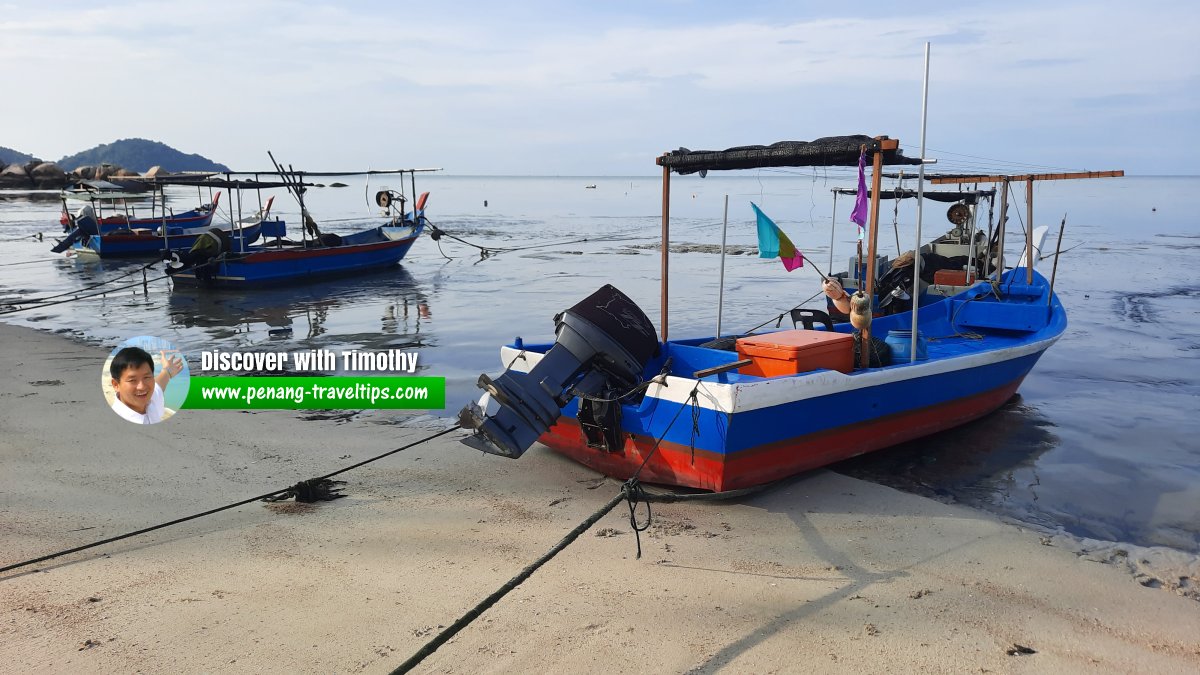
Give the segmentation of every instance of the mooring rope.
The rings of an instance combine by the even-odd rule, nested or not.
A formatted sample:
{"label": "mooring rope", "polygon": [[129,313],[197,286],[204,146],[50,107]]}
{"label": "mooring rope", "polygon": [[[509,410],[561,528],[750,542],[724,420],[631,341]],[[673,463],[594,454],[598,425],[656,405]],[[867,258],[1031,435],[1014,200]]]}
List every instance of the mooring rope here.
{"label": "mooring rope", "polygon": [[574,528],[553,547],[494,592],[472,608],[456,621],[428,642],[398,667],[392,671],[393,675],[408,673],[442,645],[471,623],[506,595],[530,577],[534,572],[568,546],[620,503],[627,498],[627,488],[623,486],[622,491],[615,495],[603,506]]}
{"label": "mooring rope", "polygon": [[19,305],[34,303],[43,303],[48,300],[70,295],[74,295],[115,282],[139,272],[144,272],[148,269],[152,268],[158,261],[154,261],[134,270],[106,280],[98,282],[76,289],[53,295],[30,299],[26,300],[24,299],[12,302],[8,302],[8,304]]}
{"label": "mooring rope", "polygon": [[44,240],[44,236],[43,233],[35,233],[19,237],[13,238],[0,239],[0,243],[9,243],[23,241],[28,239],[32,239],[39,242]]}
{"label": "mooring rope", "polygon": [[118,541],[220,512],[256,501],[260,501],[290,491],[295,491],[304,484],[313,485],[345,472],[432,440],[461,428],[458,424],[449,428],[416,441],[322,476],[290,486],[199,513],[173,520],[168,522],[61,551],[6,566],[0,568],[0,573]]}
{"label": "mooring rope", "polygon": [[[553,547],[498,589],[465,613],[460,618],[429,641],[391,673],[395,675],[407,673],[492,606],[530,577],[538,569],[573,542],[622,501],[629,503],[630,521],[637,543],[637,559],[641,558],[640,532],[647,530],[653,521],[649,504],[653,498],[642,486],[638,477],[656,451],[664,438],[687,405],[683,404],[664,430],[632,477],[623,483],[620,491],[605,504],[574,528]],[[643,502],[646,506],[646,520],[642,523],[637,522],[636,507]],[[697,382],[688,399],[693,399],[697,396],[700,383]]]}
{"label": "mooring rope", "polygon": [[442,255],[448,259],[452,259],[441,250],[440,239],[446,237],[479,250],[482,257],[488,257],[494,254],[505,253],[579,243],[620,241],[635,239],[630,237],[618,236],[582,238],[578,239],[515,247],[484,246],[465,240],[442,229],[426,219],[430,227],[429,234],[430,238],[437,242]]}
{"label": "mooring rope", "polygon": [[[94,297],[100,296],[141,285],[146,285],[167,278],[171,275],[163,275],[161,276],[116,287],[93,293],[57,301],[39,304],[0,311],[0,315],[4,315],[63,304]],[[7,303],[10,304],[24,304],[22,303]]]}
{"label": "mooring rope", "polygon": [[49,262],[53,262],[53,259],[39,259],[35,260],[30,260],[13,262],[0,264],[0,267],[4,267],[21,265],[36,264],[43,264]]}
{"label": "mooring rope", "polygon": [[744,333],[748,334],[774,321],[778,329],[782,321],[792,310],[800,308],[825,292],[822,290],[788,310],[756,326],[745,331]]}

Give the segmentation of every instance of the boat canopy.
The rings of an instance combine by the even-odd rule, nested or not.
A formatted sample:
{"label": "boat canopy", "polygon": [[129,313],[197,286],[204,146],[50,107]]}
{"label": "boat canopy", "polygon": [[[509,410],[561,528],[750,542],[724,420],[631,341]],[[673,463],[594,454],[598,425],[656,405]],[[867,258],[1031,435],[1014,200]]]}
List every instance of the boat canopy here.
{"label": "boat canopy", "polygon": [[[199,178],[192,176],[168,176],[158,178],[151,181],[156,185],[193,186],[239,190],[246,190],[290,187],[291,184],[278,181],[238,180],[211,177],[207,178]],[[315,186],[311,183],[303,183],[304,187]]]}
{"label": "boat canopy", "polygon": [[[710,170],[729,170],[771,167],[846,166],[856,166],[864,146],[867,152],[880,151],[881,143],[886,137],[874,138],[864,135],[851,135],[819,138],[813,141],[783,141],[768,145],[739,146],[720,151],[680,149],[666,153],[656,159],[656,163],[681,175],[699,173],[703,176]],[[910,165],[921,164],[921,159],[905,157],[900,150],[883,150],[883,165]]]}
{"label": "boat canopy", "polygon": [[[938,202],[949,203],[962,202],[973,206],[980,199],[991,199],[995,194],[995,189],[989,190],[957,191],[924,191],[920,194],[923,198]],[[904,199],[915,198],[919,196],[918,191],[909,189],[897,189],[879,190],[880,199]],[[857,195],[858,191],[854,188],[833,188],[833,192],[838,195]],[[871,197],[871,190],[866,193]]]}
{"label": "boat canopy", "polygon": [[[409,174],[420,172],[434,172],[441,171],[441,168],[409,168],[407,169],[383,169],[360,171],[306,171],[285,169],[284,173],[295,176],[316,177],[344,177],[368,175]],[[227,176],[240,175],[277,175],[279,170],[266,170],[262,171],[245,171],[223,172]]]}
{"label": "boat canopy", "polygon": [[141,181],[127,181],[113,182],[102,180],[82,180],[74,183],[62,191],[62,198],[83,201],[114,200],[149,198],[147,184]]}

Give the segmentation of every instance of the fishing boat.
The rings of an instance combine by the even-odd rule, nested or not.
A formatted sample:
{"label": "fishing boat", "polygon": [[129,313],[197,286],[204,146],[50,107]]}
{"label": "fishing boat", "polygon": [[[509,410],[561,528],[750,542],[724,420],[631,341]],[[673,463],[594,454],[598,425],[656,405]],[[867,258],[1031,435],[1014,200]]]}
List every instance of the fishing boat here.
{"label": "fishing boat", "polygon": [[[519,339],[501,349],[502,375],[478,378],[484,395],[460,411],[460,424],[474,432],[465,443],[490,453],[516,458],[537,441],[602,473],[624,479],[637,475],[642,481],[722,492],[756,486],[969,422],[997,409],[1014,394],[1043,353],[1061,337],[1068,320],[1050,279],[1033,270],[1031,254],[1010,270],[1003,265],[1005,201],[1002,205],[995,268],[938,301],[879,317],[860,312],[859,331],[850,323],[835,324],[819,310],[801,310],[795,329],[751,335],[668,339],[669,194],[671,174],[765,167],[858,166],[862,154],[873,160],[866,261],[877,258],[882,166],[912,162],[889,137],[850,136],[712,151],[674,151],[656,158],[663,171],[662,311],[657,330],[635,302],[609,285],[555,317],[555,341],[531,345]],[[865,264],[862,299],[873,296],[877,267]],[[871,357],[881,341],[890,358],[876,364]],[[995,176],[1006,198],[1011,176]],[[1026,249],[1032,248],[1031,232],[1026,231]],[[921,297],[915,283],[909,297]]]}
{"label": "fishing boat", "polygon": [[[103,257],[153,255],[162,250],[161,233],[181,237],[205,231],[211,224],[222,193],[210,194],[207,202],[203,201],[197,207],[178,213],[170,211],[162,186],[166,184],[145,178],[146,182],[116,184],[108,181],[82,181],[61,194],[62,206],[60,222],[67,236],[51,248],[52,252],[61,253],[74,248],[76,253],[95,254]],[[72,214],[69,201],[87,202]],[[102,240],[110,236],[115,237],[107,247]],[[148,208],[142,203],[140,215],[137,204],[148,200]]]}
{"label": "fishing boat", "polygon": [[405,193],[387,189],[376,192],[375,204],[383,209],[384,223],[342,235],[323,231],[304,206],[303,195],[311,184],[302,182],[309,176],[340,176],[383,173],[400,174],[402,186],[405,173],[412,178],[412,190],[415,195],[415,173],[438,169],[412,169],[365,172],[299,172],[280,168],[278,173],[299,204],[303,224],[299,241],[281,238],[251,246],[237,246],[236,242],[215,234],[201,236],[187,252],[175,255],[167,271],[177,283],[209,287],[236,287],[249,288],[311,280],[322,277],[344,276],[393,267],[405,256],[426,225],[425,210],[430,192],[425,192],[416,197],[411,210],[405,210],[409,198]]}
{"label": "fishing boat", "polygon": [[[995,226],[994,207],[997,193],[995,189],[949,190],[920,190],[898,187],[880,190],[879,199],[894,204],[892,228],[895,234],[896,257],[879,253],[876,257],[874,294],[876,311],[885,315],[902,311],[911,304],[910,290],[917,288],[920,306],[931,304],[962,292],[996,270],[1000,229]],[[914,265],[892,265],[899,260],[910,261],[914,256],[901,244],[898,229],[898,205],[902,200],[919,198],[931,202],[950,205],[945,218],[953,225],[949,230],[918,248],[921,259],[920,284],[914,284]],[[831,274],[848,293],[854,294],[863,284],[867,262],[852,255],[844,271],[833,272],[836,227],[831,227],[829,267]],[[1049,230],[1048,226],[1038,226],[1033,231],[1032,248],[1034,266],[1042,256],[1042,249]],[[849,315],[839,309],[831,299],[826,300],[826,310],[835,324],[849,321]],[[857,188],[833,188],[833,223],[837,222],[837,200],[839,196],[858,197]],[[979,208],[987,204],[986,228],[980,221]],[[912,175],[884,173],[887,178],[911,179]],[[1023,253],[1017,267],[1027,266]],[[864,193],[869,200],[871,194],[869,190]]]}

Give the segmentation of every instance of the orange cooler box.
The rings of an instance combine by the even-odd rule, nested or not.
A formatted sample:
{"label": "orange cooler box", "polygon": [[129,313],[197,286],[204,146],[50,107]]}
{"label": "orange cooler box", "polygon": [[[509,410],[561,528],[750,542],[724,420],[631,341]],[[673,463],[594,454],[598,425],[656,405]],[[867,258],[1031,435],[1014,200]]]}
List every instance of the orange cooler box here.
{"label": "orange cooler box", "polygon": [[768,377],[797,374],[822,369],[836,370],[848,374],[853,370],[853,336],[841,333],[805,330],[789,330],[742,338],[736,340],[736,348],[740,359],[750,358],[752,363],[739,369],[740,374]]}
{"label": "orange cooler box", "polygon": [[937,270],[934,274],[934,283],[940,285],[966,286],[974,282],[973,273],[969,279],[966,270]]}

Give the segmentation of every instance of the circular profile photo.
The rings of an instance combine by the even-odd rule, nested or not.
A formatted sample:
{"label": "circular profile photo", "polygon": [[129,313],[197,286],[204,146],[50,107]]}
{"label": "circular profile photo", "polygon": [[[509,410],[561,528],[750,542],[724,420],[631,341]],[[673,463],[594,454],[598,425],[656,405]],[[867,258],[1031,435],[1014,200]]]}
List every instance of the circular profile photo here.
{"label": "circular profile photo", "polygon": [[136,424],[155,424],[171,417],[185,401],[190,383],[190,375],[186,359],[177,347],[167,340],[151,336],[138,336],[126,340],[115,348],[105,361],[102,373],[102,387],[107,403],[118,417]]}

